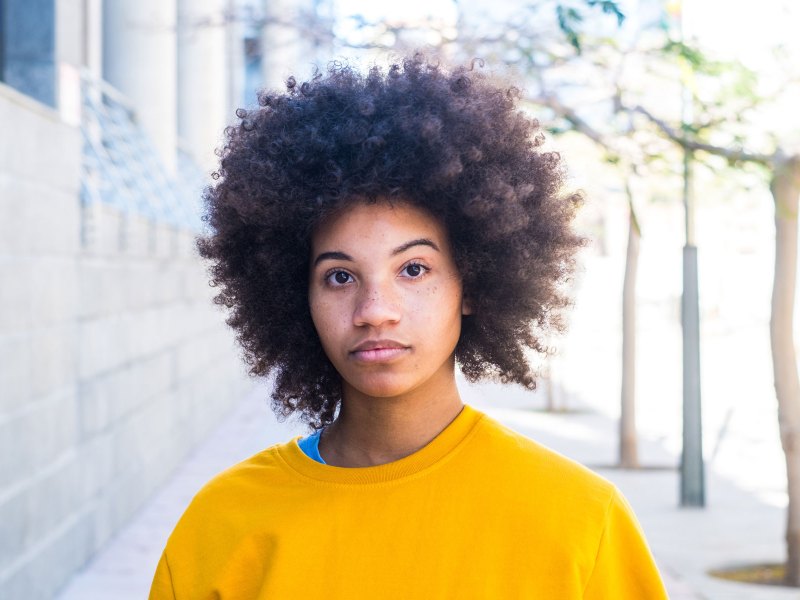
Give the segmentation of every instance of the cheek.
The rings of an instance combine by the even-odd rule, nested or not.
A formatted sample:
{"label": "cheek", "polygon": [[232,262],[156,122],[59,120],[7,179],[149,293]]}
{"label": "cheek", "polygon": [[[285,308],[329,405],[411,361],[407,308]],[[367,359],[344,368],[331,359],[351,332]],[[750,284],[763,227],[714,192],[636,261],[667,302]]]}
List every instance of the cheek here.
{"label": "cheek", "polygon": [[350,321],[347,307],[338,302],[316,299],[310,298],[310,311],[313,323],[320,339],[327,352],[332,350],[337,344],[342,335],[346,332],[347,327]]}
{"label": "cheek", "polygon": [[310,298],[309,306],[312,319],[314,325],[320,338],[324,340],[325,334],[329,331],[331,318],[330,316],[331,308],[330,304],[313,297]]}
{"label": "cheek", "polygon": [[415,315],[417,322],[432,336],[439,336],[453,331],[454,324],[460,323],[461,315],[461,286],[456,282],[448,282],[444,284],[439,283],[426,290],[420,290],[412,299],[413,306],[411,309]]}

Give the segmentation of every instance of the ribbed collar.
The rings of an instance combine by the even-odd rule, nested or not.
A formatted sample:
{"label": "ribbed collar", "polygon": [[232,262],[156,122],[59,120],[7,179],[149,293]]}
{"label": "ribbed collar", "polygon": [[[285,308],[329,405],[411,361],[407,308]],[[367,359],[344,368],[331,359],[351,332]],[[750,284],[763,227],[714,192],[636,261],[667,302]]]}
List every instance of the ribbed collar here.
{"label": "ribbed collar", "polygon": [[450,424],[423,448],[399,460],[377,466],[354,468],[339,467],[320,463],[308,457],[300,448],[297,443],[299,436],[275,448],[278,455],[288,467],[302,475],[319,481],[342,484],[367,484],[382,483],[399,479],[416,474],[437,463],[447,456],[469,437],[484,416],[482,412],[466,405]]}

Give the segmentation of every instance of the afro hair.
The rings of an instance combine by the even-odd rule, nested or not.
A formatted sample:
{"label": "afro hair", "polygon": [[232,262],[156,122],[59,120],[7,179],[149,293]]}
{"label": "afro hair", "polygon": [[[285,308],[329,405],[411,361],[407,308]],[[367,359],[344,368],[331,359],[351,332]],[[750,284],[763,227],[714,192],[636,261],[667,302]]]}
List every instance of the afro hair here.
{"label": "afro hair", "polygon": [[237,109],[238,125],[228,127],[214,184],[205,191],[207,233],[197,241],[200,255],[210,261],[211,284],[219,288],[214,302],[229,309],[227,322],[236,332],[252,376],[274,375],[273,407],[282,417],[296,413],[314,429],[332,422],[341,397],[341,379],[324,352],[312,322],[308,302],[310,239],[315,227],[332,212],[353,201],[402,201],[421,206],[440,219],[448,232],[472,314],[463,317],[462,332],[456,348],[456,360],[468,381],[492,378],[534,389],[536,381],[529,363],[529,352],[547,354],[546,336],[562,329],[561,310],[569,304],[564,285],[574,269],[574,253],[585,241],[572,230],[572,220],[582,195],[562,192],[565,174],[559,154],[541,149],[544,139],[538,123],[516,107],[520,94],[517,88],[497,85],[473,65],[449,69],[416,54],[384,70],[373,66],[366,75],[336,61],[301,85],[291,76],[284,92],[261,92],[257,109]]}

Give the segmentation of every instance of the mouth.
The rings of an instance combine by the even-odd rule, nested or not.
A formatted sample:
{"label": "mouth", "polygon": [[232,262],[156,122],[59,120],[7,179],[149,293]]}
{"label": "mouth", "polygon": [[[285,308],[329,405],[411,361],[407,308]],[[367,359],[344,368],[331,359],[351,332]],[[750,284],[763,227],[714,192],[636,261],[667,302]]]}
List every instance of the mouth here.
{"label": "mouth", "polygon": [[399,357],[410,351],[410,347],[392,340],[369,340],[360,344],[350,351],[350,356],[357,361],[368,363],[387,362]]}

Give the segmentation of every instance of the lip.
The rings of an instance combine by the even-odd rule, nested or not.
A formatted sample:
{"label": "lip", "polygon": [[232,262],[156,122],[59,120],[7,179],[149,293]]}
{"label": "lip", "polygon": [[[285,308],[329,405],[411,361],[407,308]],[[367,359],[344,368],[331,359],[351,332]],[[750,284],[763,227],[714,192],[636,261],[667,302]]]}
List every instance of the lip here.
{"label": "lip", "polygon": [[350,351],[350,355],[355,359],[361,362],[370,362],[370,363],[390,361],[404,354],[410,350],[410,347],[394,340],[368,340],[359,344]]}

